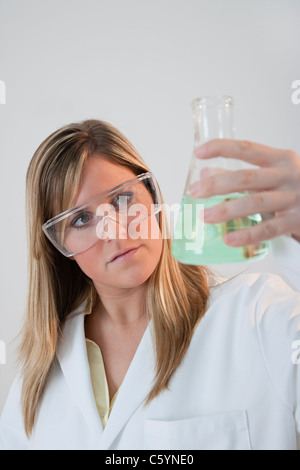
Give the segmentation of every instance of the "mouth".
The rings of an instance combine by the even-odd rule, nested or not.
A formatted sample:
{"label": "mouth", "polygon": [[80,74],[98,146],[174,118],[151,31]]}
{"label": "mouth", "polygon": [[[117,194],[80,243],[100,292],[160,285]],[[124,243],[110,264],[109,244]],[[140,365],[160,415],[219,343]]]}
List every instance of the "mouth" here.
{"label": "mouth", "polygon": [[109,263],[115,263],[119,262],[124,261],[130,258],[138,251],[139,247],[134,248],[128,249],[127,249],[120,252],[116,254],[110,259]]}

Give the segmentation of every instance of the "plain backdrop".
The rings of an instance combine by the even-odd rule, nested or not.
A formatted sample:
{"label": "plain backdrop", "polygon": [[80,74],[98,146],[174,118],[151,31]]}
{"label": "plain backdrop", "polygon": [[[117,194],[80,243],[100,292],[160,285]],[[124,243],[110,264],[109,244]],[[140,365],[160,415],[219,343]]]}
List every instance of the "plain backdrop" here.
{"label": "plain backdrop", "polygon": [[[98,118],[114,124],[132,141],[159,180],[166,203],[180,203],[193,146],[191,100],[202,95],[228,94],[234,97],[237,138],[252,140],[276,147],[292,149],[300,153],[300,106],[292,103],[292,83],[300,77],[300,0],[9,0],[0,0],[0,79],[6,84],[6,104],[0,104],[0,190],[1,194],[0,297],[0,340],[6,344],[6,365],[0,365],[0,413],[15,373],[16,337],[20,329],[25,307],[27,284],[27,263],[24,203],[26,170],[33,153],[45,137],[64,124],[89,118]],[[251,264],[251,271],[277,271],[275,261],[270,254],[264,261]],[[221,273],[230,274],[246,267],[229,265],[218,267]]]}

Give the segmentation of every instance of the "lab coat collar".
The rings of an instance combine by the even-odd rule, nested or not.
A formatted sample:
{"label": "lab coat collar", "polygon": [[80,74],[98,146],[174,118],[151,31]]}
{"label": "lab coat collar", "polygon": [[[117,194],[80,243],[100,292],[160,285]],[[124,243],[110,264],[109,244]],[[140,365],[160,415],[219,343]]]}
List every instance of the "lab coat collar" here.
{"label": "lab coat collar", "polygon": [[116,400],[104,430],[99,416],[94,397],[86,348],[84,326],[84,315],[88,303],[84,302],[77,310],[71,314],[64,327],[62,340],[58,349],[57,355],[62,371],[75,400],[89,425],[95,433],[100,449],[108,449],[135,411],[144,401],[151,389],[155,373],[155,356],[153,348],[153,326],[151,320],[144,334],[118,392]]}
{"label": "lab coat collar", "polygon": [[84,314],[87,304],[86,300],[81,306],[70,315],[65,324],[57,352],[57,356],[61,369],[70,391],[74,399],[85,418],[88,424],[99,438],[103,432],[103,429],[94,398],[85,340],[84,327]]}

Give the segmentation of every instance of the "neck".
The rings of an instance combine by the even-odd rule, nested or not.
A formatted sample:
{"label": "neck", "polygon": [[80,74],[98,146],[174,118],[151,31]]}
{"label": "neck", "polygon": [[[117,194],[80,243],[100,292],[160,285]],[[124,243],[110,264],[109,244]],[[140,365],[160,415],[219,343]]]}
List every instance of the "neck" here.
{"label": "neck", "polygon": [[141,322],[145,322],[147,316],[145,307],[146,291],[147,287],[146,283],[136,288],[128,289],[115,289],[107,288],[105,289],[95,286],[99,295],[99,299],[93,311],[96,316],[101,316],[102,320],[111,324],[114,326],[126,327]]}

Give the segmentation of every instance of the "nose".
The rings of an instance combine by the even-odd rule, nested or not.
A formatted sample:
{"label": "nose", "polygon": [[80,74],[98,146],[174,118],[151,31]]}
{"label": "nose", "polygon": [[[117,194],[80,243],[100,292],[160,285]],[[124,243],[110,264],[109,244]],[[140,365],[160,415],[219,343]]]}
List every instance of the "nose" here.
{"label": "nose", "polygon": [[102,240],[106,240],[125,239],[127,238],[127,225],[124,220],[122,220],[119,216],[119,220],[118,220],[109,214],[101,218],[96,227],[96,233],[98,238]]}

